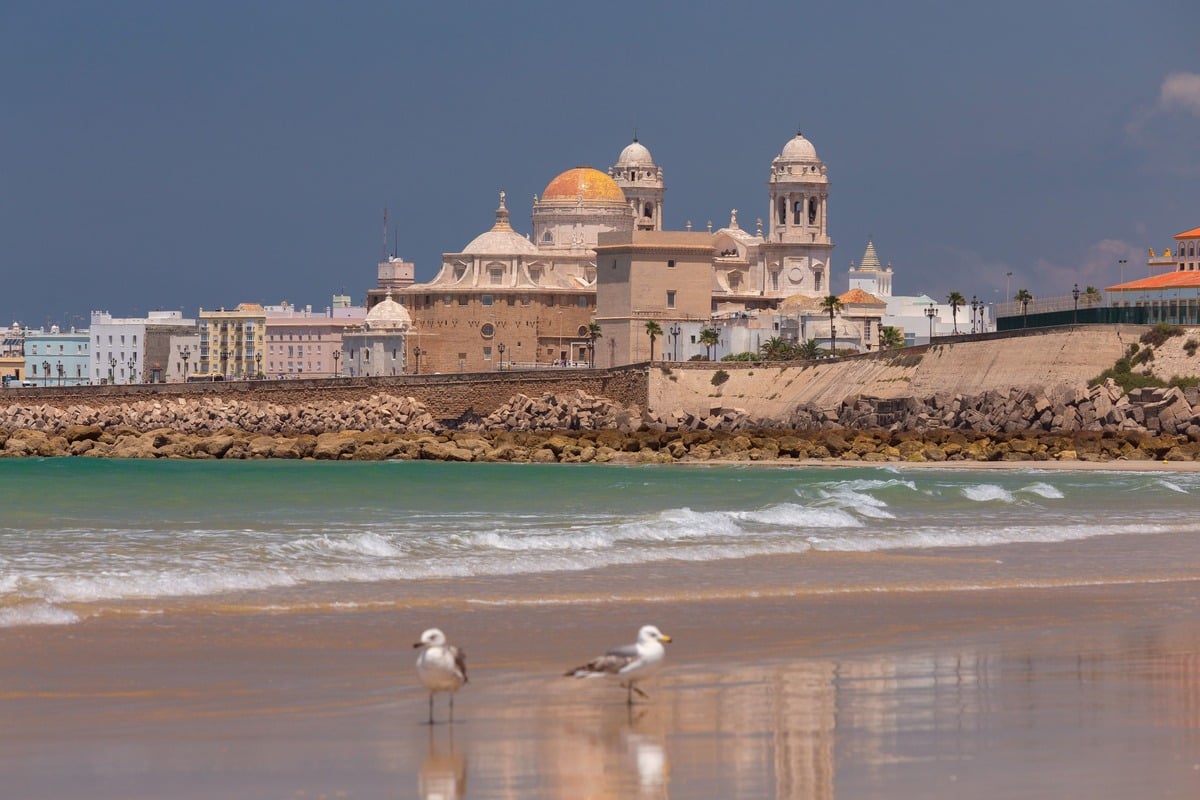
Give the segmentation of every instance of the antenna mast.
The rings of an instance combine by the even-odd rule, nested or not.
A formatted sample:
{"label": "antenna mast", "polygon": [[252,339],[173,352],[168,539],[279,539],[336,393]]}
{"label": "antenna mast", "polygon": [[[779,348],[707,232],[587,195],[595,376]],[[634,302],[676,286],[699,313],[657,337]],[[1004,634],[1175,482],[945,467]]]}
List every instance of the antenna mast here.
{"label": "antenna mast", "polygon": [[386,262],[388,259],[387,247],[388,241],[388,209],[385,207],[383,211],[383,232],[381,253],[382,257],[381,260]]}

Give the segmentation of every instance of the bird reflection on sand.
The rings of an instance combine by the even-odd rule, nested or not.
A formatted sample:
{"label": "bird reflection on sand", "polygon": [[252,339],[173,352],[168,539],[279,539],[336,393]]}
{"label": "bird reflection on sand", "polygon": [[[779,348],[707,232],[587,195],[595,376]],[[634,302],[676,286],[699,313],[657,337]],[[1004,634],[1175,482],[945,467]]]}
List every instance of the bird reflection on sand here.
{"label": "bird reflection on sand", "polygon": [[467,782],[467,755],[455,748],[453,729],[450,729],[445,742],[439,742],[432,726],[430,730],[428,752],[421,765],[418,776],[418,796],[424,800],[462,800],[466,798]]}

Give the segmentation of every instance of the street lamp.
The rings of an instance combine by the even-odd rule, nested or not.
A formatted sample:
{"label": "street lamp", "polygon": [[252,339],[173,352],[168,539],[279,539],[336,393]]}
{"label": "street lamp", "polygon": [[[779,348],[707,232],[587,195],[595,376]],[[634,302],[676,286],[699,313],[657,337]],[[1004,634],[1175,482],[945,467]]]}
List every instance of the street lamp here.
{"label": "street lamp", "polygon": [[1120,280],[1123,285],[1124,282],[1124,265],[1127,263],[1127,259],[1119,259],[1118,262],[1120,273]]}
{"label": "street lamp", "polygon": [[135,375],[136,357],[131,357],[128,361],[128,366],[129,372],[128,383],[132,385],[135,381]]}
{"label": "street lamp", "polygon": [[183,369],[184,377],[184,382],[186,382],[188,378],[188,362],[191,354],[189,345],[184,345],[181,350],[180,355],[183,361],[184,371]]}
{"label": "street lamp", "polygon": [[670,325],[669,332],[673,339],[673,361],[678,361],[678,339],[682,331],[681,326],[677,323]]}
{"label": "street lamp", "polygon": [[970,306],[972,310],[972,334],[977,333],[976,321],[979,314],[981,304],[976,295],[973,295]]}
{"label": "street lamp", "polygon": [[48,382],[48,379],[50,371],[50,364],[47,360],[42,362],[43,374],[43,385],[46,386]]}
{"label": "street lamp", "polygon": [[414,348],[413,352],[415,360],[415,370],[414,374],[420,375],[420,360],[425,351],[419,346]]}
{"label": "street lamp", "polygon": [[58,377],[58,382],[60,387],[62,386],[65,371],[64,366],[60,360],[56,365],[56,369]]}
{"label": "street lamp", "polygon": [[261,349],[255,353],[256,369],[256,379],[260,379],[262,376],[261,364],[262,360],[262,354]]}
{"label": "street lamp", "polygon": [[933,335],[933,326],[934,318],[938,315],[938,310],[935,305],[931,303],[925,310],[925,315],[927,316],[929,324],[929,343],[932,343]]}
{"label": "street lamp", "polygon": [[502,342],[497,344],[497,348],[499,355],[499,360],[498,369],[503,371],[504,367],[504,354],[506,349],[506,345]]}
{"label": "street lamp", "polygon": [[220,353],[221,359],[221,370],[222,378],[224,379],[228,377],[227,372],[227,362],[229,354],[228,349],[222,349]]}
{"label": "street lamp", "polygon": [[342,353],[341,349],[335,349],[332,354],[333,359],[335,364],[334,377],[340,377],[339,363]]}
{"label": "street lamp", "polygon": [[110,354],[109,362],[110,366],[109,383],[111,384],[115,384],[115,369],[117,362],[116,356]]}
{"label": "street lamp", "polygon": [[1073,320],[1073,324],[1077,324],[1078,318],[1077,320],[1078,303],[1081,292],[1076,282],[1071,293],[1074,301]]}

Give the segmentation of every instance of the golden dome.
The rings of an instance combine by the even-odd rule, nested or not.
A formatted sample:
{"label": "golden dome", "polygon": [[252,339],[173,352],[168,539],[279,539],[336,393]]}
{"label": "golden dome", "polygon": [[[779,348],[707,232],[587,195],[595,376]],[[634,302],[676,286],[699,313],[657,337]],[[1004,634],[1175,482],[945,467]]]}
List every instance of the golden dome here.
{"label": "golden dome", "polygon": [[621,189],[612,178],[600,171],[589,167],[578,167],[566,171],[554,178],[546,187],[541,197],[542,201],[576,201],[580,196],[585,201],[612,201],[624,203],[625,197]]}

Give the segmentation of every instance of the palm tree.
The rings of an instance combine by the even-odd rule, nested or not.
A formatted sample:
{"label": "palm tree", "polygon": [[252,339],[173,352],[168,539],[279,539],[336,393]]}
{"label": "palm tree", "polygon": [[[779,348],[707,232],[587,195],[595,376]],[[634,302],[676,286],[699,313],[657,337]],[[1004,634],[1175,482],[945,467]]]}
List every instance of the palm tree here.
{"label": "palm tree", "polygon": [[947,303],[950,304],[952,312],[953,330],[956,335],[958,333],[956,317],[958,308],[964,306],[966,302],[962,294],[956,291],[952,291],[947,297]]}
{"label": "palm tree", "polygon": [[1091,285],[1087,285],[1085,293],[1085,304],[1090,305],[1095,305],[1101,303],[1101,296],[1097,288]]}
{"label": "palm tree", "polygon": [[711,348],[716,346],[719,342],[719,335],[717,331],[709,326],[700,331],[698,338],[699,343],[703,344],[706,348],[706,360],[712,360],[710,354]]}
{"label": "palm tree", "polygon": [[645,330],[650,339],[650,361],[654,361],[654,349],[656,338],[663,335],[663,331],[658,322],[651,320],[646,322],[645,326]]}
{"label": "palm tree", "polygon": [[815,360],[821,355],[822,351],[816,339],[810,338],[796,348],[796,353],[801,359],[810,360]]}
{"label": "palm tree", "polygon": [[764,342],[760,347],[760,352],[767,360],[782,360],[787,358],[790,353],[790,345],[783,339],[779,337],[773,337]]}
{"label": "palm tree", "polygon": [[589,343],[590,367],[594,369],[595,363],[595,344],[597,339],[602,337],[601,328],[600,324],[593,319],[587,324],[587,336]]}
{"label": "palm tree", "polygon": [[839,298],[835,295],[828,295],[821,299],[820,304],[821,310],[828,312],[830,318],[831,330],[831,346],[830,351],[831,355],[836,356],[836,332],[834,322],[835,313],[842,310],[843,305]]}
{"label": "palm tree", "polygon": [[897,349],[904,346],[905,342],[903,334],[898,327],[891,326],[884,326],[880,329],[879,340],[880,349],[886,350]]}
{"label": "palm tree", "polygon": [[1021,303],[1023,310],[1023,327],[1027,327],[1027,312],[1028,304],[1033,300],[1033,296],[1027,289],[1021,288],[1014,297],[1017,302]]}

